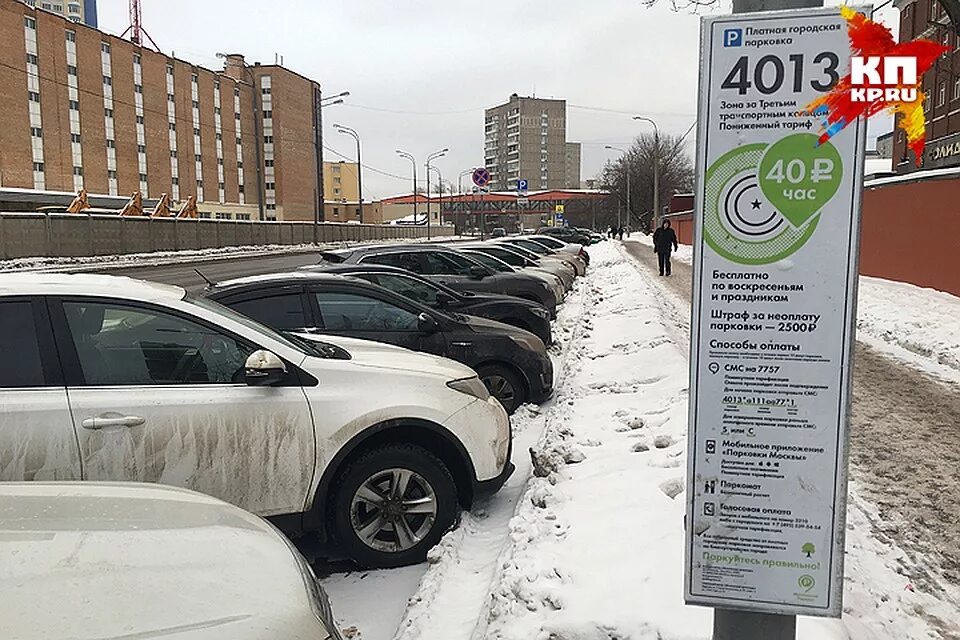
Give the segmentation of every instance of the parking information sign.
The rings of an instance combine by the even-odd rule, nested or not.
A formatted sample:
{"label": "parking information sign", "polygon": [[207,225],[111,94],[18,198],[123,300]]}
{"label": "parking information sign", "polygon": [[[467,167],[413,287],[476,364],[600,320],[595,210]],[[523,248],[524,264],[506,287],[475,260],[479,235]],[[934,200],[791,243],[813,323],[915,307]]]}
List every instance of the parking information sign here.
{"label": "parking information sign", "polygon": [[853,123],[825,142],[818,145],[819,116],[799,115],[804,106],[833,86],[848,71],[851,53],[844,21],[836,8],[716,17],[703,21],[702,40],[693,315],[691,327],[691,387],[686,534],[685,595],[688,603],[774,613],[837,616],[841,614],[851,351],[854,333],[864,122]]}

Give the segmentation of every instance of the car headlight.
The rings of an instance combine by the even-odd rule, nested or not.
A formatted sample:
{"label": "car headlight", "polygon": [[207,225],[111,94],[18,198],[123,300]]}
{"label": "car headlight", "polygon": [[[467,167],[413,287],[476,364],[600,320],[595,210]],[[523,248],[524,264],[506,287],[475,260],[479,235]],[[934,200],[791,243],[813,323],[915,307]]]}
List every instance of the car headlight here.
{"label": "car headlight", "polygon": [[448,387],[455,390],[477,398],[482,401],[486,401],[489,397],[489,392],[486,386],[480,380],[478,376],[473,377],[453,380],[446,383]]}
{"label": "car headlight", "polygon": [[542,341],[537,336],[530,334],[532,335],[511,335],[510,338],[513,342],[522,348],[540,353],[545,353],[545,347]]}
{"label": "car headlight", "polygon": [[547,309],[541,308],[535,308],[530,310],[534,315],[542,319],[549,320],[550,318],[550,313]]}

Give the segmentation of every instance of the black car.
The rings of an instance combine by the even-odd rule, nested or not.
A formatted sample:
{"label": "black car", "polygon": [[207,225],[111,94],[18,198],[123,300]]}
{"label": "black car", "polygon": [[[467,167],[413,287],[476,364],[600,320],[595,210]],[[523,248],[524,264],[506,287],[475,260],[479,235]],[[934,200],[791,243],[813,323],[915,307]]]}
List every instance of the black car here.
{"label": "black car", "polygon": [[554,290],[544,279],[525,273],[500,273],[463,254],[452,249],[425,245],[383,245],[379,246],[360,246],[340,250],[320,252],[324,262],[336,264],[376,264],[397,267],[420,275],[427,279],[447,286],[460,292],[493,293],[518,297],[539,303],[550,311],[551,317],[555,317],[558,298]]}
{"label": "black car", "polygon": [[579,244],[586,246],[591,244],[590,237],[573,228],[560,226],[561,227],[541,227],[536,230],[536,235],[546,235],[557,238],[566,242]]}
{"label": "black car", "polygon": [[355,277],[301,271],[296,273],[274,274],[219,283],[203,291],[205,296],[279,331],[339,335],[382,342],[450,358],[474,368],[490,391],[510,414],[524,402],[542,402],[552,394],[553,368],[544,343],[534,334],[496,321],[454,313],[442,313],[382,287]]}
{"label": "black car", "polygon": [[485,293],[459,292],[402,269],[381,265],[348,264],[330,265],[320,265],[303,266],[301,270],[354,276],[381,286],[434,309],[447,313],[463,313],[498,321],[529,331],[539,337],[546,345],[550,345],[552,340],[549,311],[538,303],[510,296]]}

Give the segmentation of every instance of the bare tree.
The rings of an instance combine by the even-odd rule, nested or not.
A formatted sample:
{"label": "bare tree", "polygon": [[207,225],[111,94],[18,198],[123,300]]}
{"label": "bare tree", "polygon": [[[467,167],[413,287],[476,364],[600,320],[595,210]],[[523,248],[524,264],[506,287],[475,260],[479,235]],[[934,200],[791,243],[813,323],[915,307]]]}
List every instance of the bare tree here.
{"label": "bare tree", "polygon": [[646,231],[651,229],[653,214],[653,175],[654,159],[659,157],[659,200],[662,205],[666,205],[674,193],[691,191],[693,187],[694,173],[691,159],[682,151],[682,137],[669,135],[660,135],[658,151],[655,135],[646,132],[637,138],[622,157],[605,165],[599,177],[602,187],[610,192],[625,212],[627,204],[627,170],[630,175],[630,187],[629,210],[624,218],[631,228]]}

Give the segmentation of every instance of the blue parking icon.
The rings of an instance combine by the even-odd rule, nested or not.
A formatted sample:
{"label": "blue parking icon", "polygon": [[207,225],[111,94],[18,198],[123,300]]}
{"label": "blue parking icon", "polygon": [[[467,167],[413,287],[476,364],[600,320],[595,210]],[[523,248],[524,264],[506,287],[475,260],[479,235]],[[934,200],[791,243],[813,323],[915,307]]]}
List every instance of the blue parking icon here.
{"label": "blue parking icon", "polygon": [[528,180],[524,179],[517,180],[517,191],[524,192],[528,191]]}
{"label": "blue parking icon", "polygon": [[727,29],[724,31],[723,42],[723,47],[740,47],[743,43],[743,38],[742,29],[736,28],[738,29]]}

